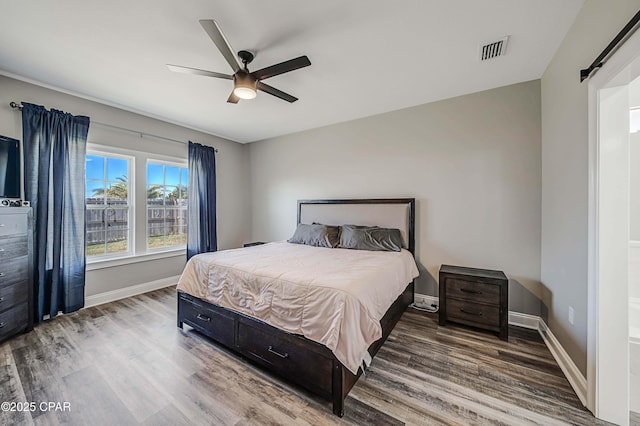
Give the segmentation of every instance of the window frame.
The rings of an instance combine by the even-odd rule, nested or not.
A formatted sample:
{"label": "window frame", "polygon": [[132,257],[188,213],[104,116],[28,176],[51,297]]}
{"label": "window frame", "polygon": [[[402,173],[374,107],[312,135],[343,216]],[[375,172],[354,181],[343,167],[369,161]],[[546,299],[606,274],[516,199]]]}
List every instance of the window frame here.
{"label": "window frame", "polygon": [[[98,263],[118,259],[124,259],[136,256],[136,245],[135,236],[136,232],[135,219],[135,167],[136,159],[135,155],[127,150],[115,149],[106,146],[91,144],[87,144],[86,156],[99,156],[105,158],[110,158],[123,159],[128,161],[128,174],[127,181],[128,185],[127,194],[128,220],[128,243],[128,248],[127,252],[107,253],[101,255],[89,256],[86,255],[86,242],[85,245],[85,254],[86,264]],[[85,201],[87,197],[86,191],[87,187],[86,168],[86,160],[85,163]],[[103,177],[103,182],[107,182],[106,175],[107,171],[105,166]],[[86,212],[90,208],[85,204],[85,218]],[[105,204],[106,206],[106,194],[105,196]]]}
{"label": "window frame", "polygon": [[[145,243],[144,245],[146,254],[152,254],[186,250],[185,251],[186,254],[187,244],[187,240],[185,239],[185,243],[180,245],[166,246],[155,248],[149,248],[149,237],[148,233],[149,225],[148,204],[147,191],[150,185],[148,181],[148,168],[150,164],[174,167],[187,170],[189,174],[188,159],[180,160],[163,158],[163,156],[150,155],[146,158],[145,165]],[[163,187],[167,187],[166,180],[166,168],[163,174]],[[188,208],[187,210],[186,225],[188,229]],[[166,205],[163,206],[166,212]],[[188,190],[188,180],[187,182],[187,192]],[[188,234],[185,231],[185,236]]]}
{"label": "window frame", "polygon": [[[638,118],[640,119],[637,114],[640,114],[640,107],[632,107],[630,108],[629,109],[629,132],[630,134],[634,134],[640,132],[640,120],[636,121],[635,122],[634,118]],[[638,125],[636,126],[633,125]]]}
{"label": "window frame", "polygon": [[[110,155],[114,154],[134,158],[134,162],[130,164],[130,213],[133,217],[130,230],[133,235],[130,239],[130,254],[125,256],[119,254],[115,254],[98,258],[98,256],[86,257],[86,270],[90,271],[126,265],[131,265],[154,260],[166,258],[186,257],[186,246],[168,248],[151,251],[146,251],[146,165],[148,160],[153,160],[164,162],[176,163],[188,169],[188,152],[170,155],[152,152],[147,150],[131,148],[127,146],[119,146],[121,140],[115,137],[112,145],[96,139],[88,141],[86,150],[88,155],[95,153]],[[142,174],[142,179],[135,179]],[[142,205],[142,210],[138,207]]]}

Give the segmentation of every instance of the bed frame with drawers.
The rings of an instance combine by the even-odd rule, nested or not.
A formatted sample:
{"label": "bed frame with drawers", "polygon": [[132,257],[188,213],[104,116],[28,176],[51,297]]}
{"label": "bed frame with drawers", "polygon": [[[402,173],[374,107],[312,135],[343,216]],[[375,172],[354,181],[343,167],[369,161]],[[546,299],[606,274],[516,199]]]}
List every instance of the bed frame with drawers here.
{"label": "bed frame with drawers", "polygon": [[[181,328],[185,324],[259,365],[265,369],[333,403],[333,414],[343,417],[345,398],[362,373],[362,368],[355,375],[341,364],[327,347],[299,335],[289,333],[247,316],[221,307],[178,290],[177,326]],[[415,200],[411,198],[393,199],[315,200],[298,201],[298,223],[313,223],[340,224],[353,223],[365,225],[376,225],[401,229],[408,250],[415,255],[414,229],[415,219]],[[414,285],[412,281],[387,311],[381,321],[382,337],[370,346],[369,352],[373,358],[414,297]]]}

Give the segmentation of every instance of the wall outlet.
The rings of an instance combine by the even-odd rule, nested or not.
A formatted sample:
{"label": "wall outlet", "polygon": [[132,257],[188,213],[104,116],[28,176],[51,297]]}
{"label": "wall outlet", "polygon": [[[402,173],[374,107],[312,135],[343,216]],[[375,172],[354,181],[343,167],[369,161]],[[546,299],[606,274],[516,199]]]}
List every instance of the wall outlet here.
{"label": "wall outlet", "polygon": [[574,308],[571,306],[569,306],[568,313],[568,320],[571,325],[574,325]]}

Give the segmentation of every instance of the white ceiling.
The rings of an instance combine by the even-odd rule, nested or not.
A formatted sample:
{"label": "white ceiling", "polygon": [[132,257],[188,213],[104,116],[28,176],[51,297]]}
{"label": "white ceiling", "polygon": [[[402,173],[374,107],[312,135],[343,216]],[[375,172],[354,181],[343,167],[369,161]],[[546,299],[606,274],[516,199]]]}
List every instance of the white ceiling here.
{"label": "white ceiling", "polygon": [[[43,2],[0,0],[0,73],[28,80],[244,143],[349,120],[524,81],[540,78],[585,0],[410,0],[394,1],[372,0],[329,0],[302,2],[294,0],[186,0],[114,0],[108,1],[60,0]],[[170,63],[231,74],[231,69],[197,21],[201,19],[216,19],[234,50],[248,49],[257,54],[249,70],[255,70],[302,55],[308,55],[313,65],[269,79],[265,82],[301,99],[292,105],[260,91],[256,99],[235,105],[225,102],[232,89],[232,81],[170,72],[164,64]],[[479,45],[510,35],[506,56],[480,63]]]}

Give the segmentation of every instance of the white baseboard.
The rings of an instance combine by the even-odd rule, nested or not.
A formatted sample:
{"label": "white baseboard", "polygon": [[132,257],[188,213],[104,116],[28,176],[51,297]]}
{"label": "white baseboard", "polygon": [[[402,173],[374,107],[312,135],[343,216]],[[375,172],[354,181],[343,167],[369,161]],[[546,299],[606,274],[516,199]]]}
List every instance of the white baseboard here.
{"label": "white baseboard", "polygon": [[417,293],[414,293],[414,302],[418,304],[420,304],[424,306],[429,306],[433,304],[438,305],[439,305],[439,301],[438,297]]}
{"label": "white baseboard", "polygon": [[178,275],[132,286],[85,297],[85,308],[99,305],[122,299],[166,287],[177,284],[180,276]]}
{"label": "white baseboard", "polygon": [[573,361],[557,339],[549,329],[546,323],[541,318],[539,332],[544,340],[551,353],[558,364],[583,405],[587,406],[587,381]]}
{"label": "white baseboard", "polygon": [[540,330],[540,322],[542,321],[540,317],[533,315],[521,313],[513,311],[509,311],[508,316],[508,321],[510,325],[518,326],[523,328],[532,329],[538,331]]}
{"label": "white baseboard", "polygon": [[[583,405],[586,406],[587,396],[587,381],[560,343],[550,330],[544,320],[538,316],[511,311],[509,311],[508,320],[509,324],[538,331],[552,355],[558,364]],[[428,304],[438,304],[439,301],[437,297],[416,293],[414,297],[414,301]]]}

